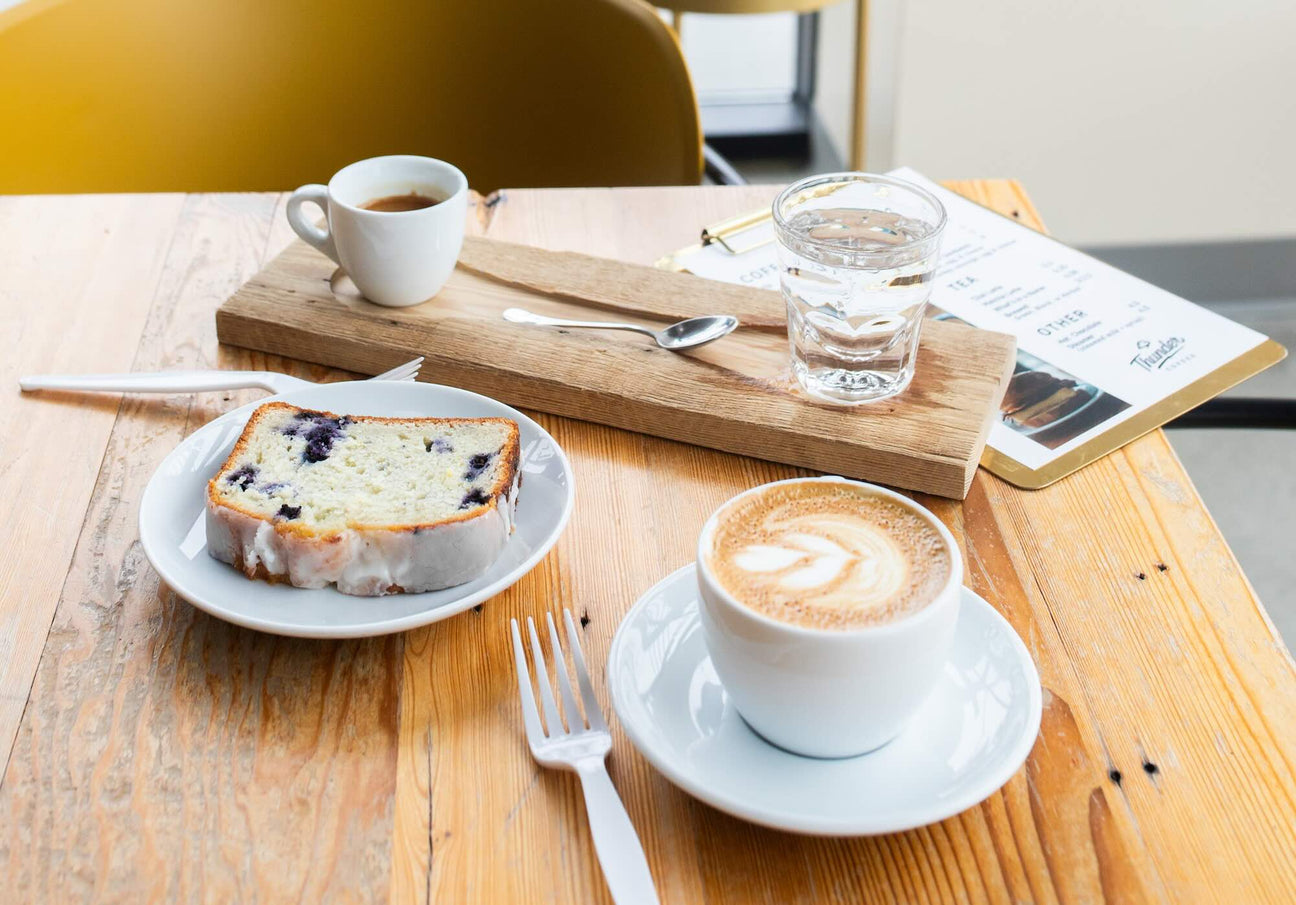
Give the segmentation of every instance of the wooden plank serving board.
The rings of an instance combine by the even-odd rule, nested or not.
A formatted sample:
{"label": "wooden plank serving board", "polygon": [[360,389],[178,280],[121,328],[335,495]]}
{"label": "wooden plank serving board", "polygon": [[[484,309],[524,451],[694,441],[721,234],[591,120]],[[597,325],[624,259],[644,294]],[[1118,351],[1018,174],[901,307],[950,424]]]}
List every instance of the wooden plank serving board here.
{"label": "wooden plank serving board", "polygon": [[[897,398],[850,409],[817,402],[801,393],[789,371],[783,304],[780,294],[568,252],[554,252],[469,236],[456,272],[435,300],[408,309],[384,308],[365,301],[327,258],[300,242],[294,243],[219,308],[216,319],[219,341],[368,374],[378,373],[418,354],[427,358],[419,379],[470,389],[519,406],[779,462],[960,499],[966,495],[1013,364],[1016,342],[1010,336],[932,320],[924,326],[915,378],[907,391]],[[711,313],[735,314],[743,324],[727,338],[685,354],[663,351],[638,334],[609,331],[568,331],[504,322],[502,310],[515,306],[554,317],[631,321],[657,327],[685,317]]]}

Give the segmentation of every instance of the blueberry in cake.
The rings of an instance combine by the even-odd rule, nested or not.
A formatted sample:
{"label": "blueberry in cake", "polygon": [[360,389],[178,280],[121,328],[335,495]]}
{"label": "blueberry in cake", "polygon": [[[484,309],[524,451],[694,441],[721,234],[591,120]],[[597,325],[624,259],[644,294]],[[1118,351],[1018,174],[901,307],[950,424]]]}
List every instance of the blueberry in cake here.
{"label": "blueberry in cake", "polygon": [[367,596],[434,590],[467,582],[483,574],[501,553],[511,533],[519,485],[519,431],[516,422],[501,418],[391,418],[336,415],[275,402],[257,408],[224,465],[208,483],[206,524],[209,553],[255,578],[315,589],[334,582],[342,593]]}

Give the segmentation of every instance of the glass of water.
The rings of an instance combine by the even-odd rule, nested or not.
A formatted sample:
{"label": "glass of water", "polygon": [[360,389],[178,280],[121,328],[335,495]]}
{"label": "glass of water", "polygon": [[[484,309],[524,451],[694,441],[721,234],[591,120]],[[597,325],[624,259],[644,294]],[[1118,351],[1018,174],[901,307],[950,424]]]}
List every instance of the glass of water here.
{"label": "glass of water", "polygon": [[938,199],[919,186],[898,179],[863,173],[843,173],[810,177],[785,189],[774,202],[773,210],[793,372],[804,390],[817,399],[849,405],[887,398],[903,391],[913,376],[921,326],[934,275],[946,213]]}

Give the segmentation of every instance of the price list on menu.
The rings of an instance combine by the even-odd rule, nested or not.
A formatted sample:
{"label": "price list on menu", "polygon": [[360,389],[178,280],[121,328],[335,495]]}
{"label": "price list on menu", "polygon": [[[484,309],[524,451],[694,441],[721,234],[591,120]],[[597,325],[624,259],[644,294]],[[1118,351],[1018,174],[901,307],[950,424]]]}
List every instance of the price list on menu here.
{"label": "price list on menu", "polygon": [[[913,170],[904,167],[889,174],[923,186],[939,198],[949,214],[933,289],[930,316],[1015,335],[1019,355],[997,421],[992,427],[982,464],[1019,486],[1040,487],[1109,452],[1283,358],[1285,350],[1266,336],[1112,267],[951,192]],[[745,230],[740,243],[749,250],[736,255],[715,244],[677,253],[669,261],[700,276],[778,290],[778,269],[771,222],[767,218]]]}

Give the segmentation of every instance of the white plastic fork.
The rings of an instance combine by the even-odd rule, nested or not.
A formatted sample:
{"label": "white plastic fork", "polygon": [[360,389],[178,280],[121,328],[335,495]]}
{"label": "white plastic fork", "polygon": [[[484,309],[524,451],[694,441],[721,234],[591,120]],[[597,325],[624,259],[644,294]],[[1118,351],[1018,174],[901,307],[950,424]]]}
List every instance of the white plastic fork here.
{"label": "white plastic fork", "polygon": [[583,720],[568,678],[566,661],[552,615],[548,613],[548,628],[555,661],[555,670],[567,720],[565,726],[550,684],[542,647],[532,618],[527,620],[544,718],[543,727],[533,695],[525,651],[517,619],[510,620],[524,724],[531,753],[540,765],[573,770],[580,778],[595,848],[610,892],[617,905],[658,905],[658,900],[642,845],[606,770],[604,760],[611,746],[611,737],[594,693],[571,613],[564,608],[564,616],[574,669],[584,706]]}
{"label": "white plastic fork", "polygon": [[[318,385],[313,382],[279,373],[266,371],[191,370],[144,373],[66,375],[42,375],[22,377],[19,381],[22,390],[58,390],[92,392],[152,393],[183,393],[255,388],[262,388],[278,394],[295,389]],[[424,359],[420,357],[369,379],[392,381],[412,381],[417,377]]]}

